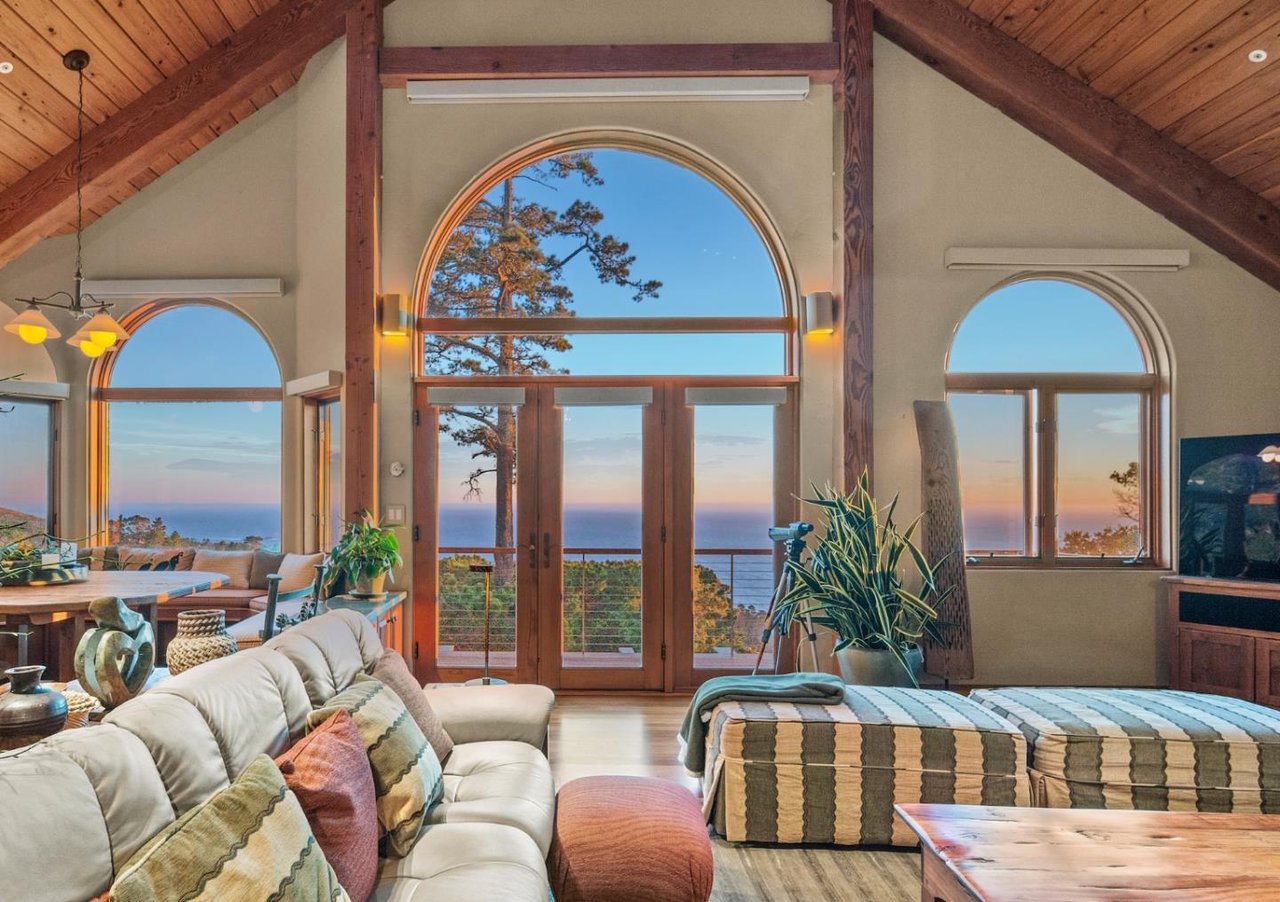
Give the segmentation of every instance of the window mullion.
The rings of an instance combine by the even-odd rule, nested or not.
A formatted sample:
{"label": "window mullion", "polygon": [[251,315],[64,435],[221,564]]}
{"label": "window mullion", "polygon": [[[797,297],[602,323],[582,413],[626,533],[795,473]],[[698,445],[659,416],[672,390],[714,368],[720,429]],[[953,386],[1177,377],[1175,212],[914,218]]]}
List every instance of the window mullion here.
{"label": "window mullion", "polygon": [[1039,453],[1038,484],[1040,508],[1040,559],[1049,565],[1057,561],[1057,484],[1058,480],[1057,415],[1057,390],[1050,388],[1042,388],[1037,392],[1039,405],[1037,424],[1039,439]]}

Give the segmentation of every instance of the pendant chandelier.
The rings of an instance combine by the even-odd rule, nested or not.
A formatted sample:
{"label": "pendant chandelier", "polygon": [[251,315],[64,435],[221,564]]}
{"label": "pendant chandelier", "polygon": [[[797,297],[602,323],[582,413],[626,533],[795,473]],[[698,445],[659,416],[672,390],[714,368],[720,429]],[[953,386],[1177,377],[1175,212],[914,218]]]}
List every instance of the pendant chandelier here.
{"label": "pendant chandelier", "polygon": [[47,340],[61,338],[61,333],[44,313],[42,307],[70,312],[78,327],[67,343],[79,349],[86,357],[96,358],[113,349],[129,337],[129,333],[107,312],[113,305],[82,293],[83,165],[84,112],[84,72],[91,58],[85,50],[75,49],[63,55],[64,67],[77,73],[78,81],[76,156],[76,260],[73,292],[60,291],[41,298],[18,298],[28,307],[4,327],[6,331],[15,334],[25,343],[37,345]]}

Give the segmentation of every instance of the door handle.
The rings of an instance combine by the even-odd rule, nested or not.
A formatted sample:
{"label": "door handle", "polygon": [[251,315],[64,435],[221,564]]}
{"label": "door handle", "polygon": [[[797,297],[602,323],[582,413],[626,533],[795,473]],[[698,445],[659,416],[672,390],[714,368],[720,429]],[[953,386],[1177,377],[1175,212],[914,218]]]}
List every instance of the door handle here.
{"label": "door handle", "polygon": [[549,532],[544,532],[543,537],[543,568],[549,568],[551,564],[551,537]]}
{"label": "door handle", "polygon": [[537,564],[537,537],[536,532],[531,532],[528,548],[529,560],[529,567],[536,570]]}

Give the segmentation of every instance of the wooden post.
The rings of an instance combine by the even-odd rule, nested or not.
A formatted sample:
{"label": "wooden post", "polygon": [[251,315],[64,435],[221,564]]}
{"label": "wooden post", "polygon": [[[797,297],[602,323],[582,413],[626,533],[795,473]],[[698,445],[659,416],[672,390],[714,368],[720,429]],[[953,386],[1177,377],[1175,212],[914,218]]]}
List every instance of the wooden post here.
{"label": "wooden post", "polygon": [[381,171],[382,93],[378,70],[382,31],[382,0],[359,0],[347,12],[346,235],[346,370],[342,394],[344,442],[344,517],[350,519],[365,510],[378,514],[378,422],[376,392],[379,351],[375,326],[379,275],[379,224]]}
{"label": "wooden post", "polygon": [[873,319],[872,206],[872,66],[873,8],[869,0],[834,0],[835,37],[840,47],[840,75],[836,88],[843,115],[843,301],[841,305],[843,328],[843,371],[844,479],[846,490],[854,485],[864,469],[871,469],[873,461],[872,334]]}

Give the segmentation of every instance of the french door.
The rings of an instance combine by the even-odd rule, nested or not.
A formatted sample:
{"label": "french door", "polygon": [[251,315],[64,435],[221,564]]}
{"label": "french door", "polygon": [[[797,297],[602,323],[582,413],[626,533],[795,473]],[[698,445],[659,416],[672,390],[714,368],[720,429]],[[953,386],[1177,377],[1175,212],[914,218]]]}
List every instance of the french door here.
{"label": "french door", "polygon": [[791,383],[757,386],[700,384],[684,379],[420,379],[415,397],[415,665],[423,679],[463,680],[483,673],[486,657],[491,675],[564,689],[657,690],[689,687],[716,673],[750,670],[778,564],[764,530],[777,519],[789,519],[791,508]]}

